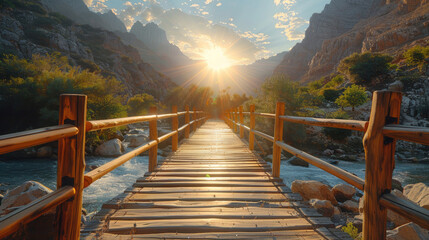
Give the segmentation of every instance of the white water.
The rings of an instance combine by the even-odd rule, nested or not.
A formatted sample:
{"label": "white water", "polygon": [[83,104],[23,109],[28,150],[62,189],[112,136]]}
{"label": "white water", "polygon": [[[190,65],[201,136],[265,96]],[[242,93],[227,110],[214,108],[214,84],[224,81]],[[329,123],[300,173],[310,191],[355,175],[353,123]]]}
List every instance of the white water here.
{"label": "white water", "polygon": [[[100,209],[102,204],[121,193],[135,182],[137,178],[142,177],[147,170],[148,166],[148,158],[145,156],[140,156],[132,159],[97,181],[84,190],[84,195],[83,206],[90,212],[96,211]],[[56,160],[49,160],[33,159],[29,160],[0,161],[0,183],[7,185],[0,188],[11,189],[29,180],[34,180],[42,183],[52,189],[56,189]],[[290,165],[282,161],[281,170],[281,176],[289,187],[293,180],[317,180],[333,186],[343,181],[313,166],[308,168]],[[429,165],[425,164],[403,163],[397,163],[393,176],[400,181],[404,185],[419,182],[423,182],[429,186]],[[364,163],[339,161],[338,166],[339,167],[353,173],[364,179],[364,171],[365,167]],[[112,158],[86,157],[87,165],[101,165],[113,159]]]}

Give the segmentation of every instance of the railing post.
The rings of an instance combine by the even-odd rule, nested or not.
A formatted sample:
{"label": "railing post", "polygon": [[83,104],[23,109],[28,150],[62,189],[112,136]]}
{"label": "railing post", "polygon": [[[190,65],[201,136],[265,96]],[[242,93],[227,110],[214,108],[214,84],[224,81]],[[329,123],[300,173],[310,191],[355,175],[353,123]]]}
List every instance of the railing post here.
{"label": "railing post", "polygon": [[196,122],[197,116],[196,109],[197,108],[193,107],[193,122],[194,120],[193,127],[193,132],[195,132],[197,128],[197,120]]}
{"label": "railing post", "polygon": [[402,96],[400,92],[379,91],[374,92],[370,118],[367,130],[363,140],[365,152],[366,166],[364,192],[364,207],[363,230],[363,239],[368,240],[380,240],[386,238],[387,210],[380,203],[380,198],[383,193],[390,192],[392,183],[392,174],[394,167],[394,157],[396,141],[392,138],[384,137],[382,132],[383,128],[386,124],[399,124],[399,119]]}
{"label": "railing post", "polygon": [[[177,106],[172,106],[172,113],[174,113],[177,115],[172,118],[172,131],[178,131],[178,124],[179,126],[177,111]],[[179,134],[180,133],[176,132],[177,133],[172,136],[172,151],[177,151],[178,147],[178,138]]]}
{"label": "railing post", "polygon": [[244,129],[242,125],[244,124],[243,110],[243,106],[239,106],[239,115],[240,129],[239,127],[240,134],[240,138],[244,138]]}
{"label": "railing post", "polygon": [[[185,106],[185,112],[186,110],[185,117],[185,124],[189,124],[190,120],[189,110],[189,106]],[[185,132],[184,136],[185,138],[189,138],[190,132],[190,126],[188,126],[185,128]]]}
{"label": "railing post", "polygon": [[280,173],[281,157],[281,148],[277,145],[276,141],[282,141],[283,135],[283,120],[279,118],[279,116],[284,115],[285,109],[285,103],[281,102],[277,102],[276,108],[276,112],[274,130],[274,138],[273,149],[272,170],[272,176],[275,177],[279,177]]}
{"label": "railing post", "polygon": [[62,139],[58,141],[58,154],[57,177],[57,189],[66,186],[73,186],[75,190],[75,194],[73,198],[65,202],[57,207],[55,224],[57,229],[56,238],[59,239],[75,240],[79,239],[80,233],[83,188],[84,184],[85,156],[85,143],[87,103],[87,96],[83,95],[68,94],[60,95],[59,124],[74,124],[79,130],[78,135],[71,137]]}
{"label": "railing post", "polygon": [[[156,145],[149,149],[149,167],[148,171],[150,172],[154,171],[157,165],[157,156],[158,144],[156,144]],[[149,134],[150,140],[157,140],[158,138],[157,122],[157,118],[153,119],[155,120],[150,120],[149,123]],[[151,107],[150,110],[150,114],[153,115],[157,115],[157,108],[155,107]]]}
{"label": "railing post", "polygon": [[237,108],[233,108],[233,129],[234,133],[236,133],[238,129],[236,124],[237,122]]}
{"label": "railing post", "polygon": [[253,130],[254,130],[255,126],[255,114],[254,116],[255,109],[255,105],[251,104],[253,105],[250,105],[250,110],[249,108],[250,114],[250,120],[249,129],[250,127],[249,136],[249,150],[253,151],[254,149],[254,138],[255,138]]}

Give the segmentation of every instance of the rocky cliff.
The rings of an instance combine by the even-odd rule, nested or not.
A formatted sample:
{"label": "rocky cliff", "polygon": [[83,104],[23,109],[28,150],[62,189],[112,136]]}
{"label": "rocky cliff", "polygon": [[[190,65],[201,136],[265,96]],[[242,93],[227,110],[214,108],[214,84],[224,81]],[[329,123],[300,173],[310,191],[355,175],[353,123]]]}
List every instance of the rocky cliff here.
{"label": "rocky cliff", "polygon": [[168,87],[174,85],[167,77],[157,71],[149,64],[144,62],[135,48],[124,44],[118,36],[109,31],[94,28],[87,25],[78,25],[61,15],[47,11],[42,6],[40,11],[35,12],[27,9],[9,7],[0,10],[0,48],[3,53],[9,53],[17,55],[24,58],[31,58],[33,54],[44,54],[57,51],[64,55],[68,56],[73,65],[79,65],[83,68],[99,71],[106,76],[114,76],[124,84],[128,95],[144,92],[152,94],[158,98],[162,98]]}
{"label": "rocky cliff", "polygon": [[275,72],[283,73],[289,76],[294,80],[305,82],[316,80],[335,71],[336,67],[341,59],[355,52],[386,52],[392,55],[397,55],[401,53],[401,49],[408,47],[418,41],[424,41],[428,39],[429,33],[429,5],[427,0],[348,0],[344,1],[332,0],[320,14],[314,14],[311,18],[309,27],[302,42],[297,44],[284,58],[281,64],[276,68]]}

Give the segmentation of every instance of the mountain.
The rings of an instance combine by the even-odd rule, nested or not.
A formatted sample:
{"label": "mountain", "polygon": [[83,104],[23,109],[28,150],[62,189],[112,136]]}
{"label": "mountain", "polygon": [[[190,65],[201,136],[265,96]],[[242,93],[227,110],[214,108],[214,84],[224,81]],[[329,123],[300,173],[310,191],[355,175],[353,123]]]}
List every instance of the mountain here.
{"label": "mountain", "polygon": [[296,81],[307,82],[315,80],[334,72],[340,60],[355,52],[383,52],[395,55],[401,54],[401,49],[414,44],[418,41],[424,41],[428,39],[429,4],[427,0],[332,0],[321,13],[313,14],[310,20],[310,24],[301,43],[296,44],[285,56],[283,60],[275,70],[276,73],[283,73]]}
{"label": "mountain", "polygon": [[[112,32],[86,25],[78,25],[63,16],[49,12],[40,5],[37,12],[32,9],[0,9],[0,48],[2,53],[11,53],[20,57],[30,59],[35,54],[45,54],[53,52],[58,52],[68,57],[72,65],[78,65],[83,68],[101,72],[105,76],[113,76],[124,84],[126,93],[129,96],[140,93],[149,93],[161,100],[169,88],[174,86],[170,79],[157,71],[149,64],[142,60],[138,51],[134,48],[123,43],[120,38]],[[77,8],[83,5],[72,5]],[[37,0],[34,4],[40,4]]]}
{"label": "mountain", "polygon": [[95,13],[89,10],[86,4],[81,0],[41,0],[42,4],[48,9],[53,12],[57,12],[65,16],[79,24],[87,24],[94,27],[106,30],[113,31],[127,32],[126,28],[122,21],[118,19],[116,15],[111,10],[105,13]]}

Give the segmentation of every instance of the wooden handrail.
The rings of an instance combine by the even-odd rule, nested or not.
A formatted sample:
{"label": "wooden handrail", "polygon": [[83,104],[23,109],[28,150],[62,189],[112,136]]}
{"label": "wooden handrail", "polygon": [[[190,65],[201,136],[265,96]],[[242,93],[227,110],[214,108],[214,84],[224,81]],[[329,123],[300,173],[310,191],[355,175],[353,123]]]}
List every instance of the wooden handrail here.
{"label": "wooden handrail", "polygon": [[365,189],[364,188],[364,180],[356,176],[351,173],[344,170],[326,162],[326,161],[311,155],[305,152],[295,148],[283,142],[277,141],[276,144],[284,150],[301,159],[339,178],[361,190]]}
{"label": "wooden handrail", "polygon": [[[274,142],[274,151],[276,146],[331,174],[364,191],[364,214],[363,239],[383,239],[386,235],[386,209],[390,209],[425,228],[429,228],[429,210],[420,207],[408,200],[399,198],[392,194],[385,192],[391,189],[392,173],[394,166],[395,139],[409,141],[422,144],[429,145],[429,128],[399,125],[401,94],[395,92],[382,91],[374,93],[370,121],[346,120],[288,116],[268,113],[254,113],[254,105],[250,105],[250,112],[239,112],[243,115],[250,115],[250,128],[238,122],[235,116],[237,111],[234,109],[226,111],[225,120],[234,130],[239,127],[250,131],[249,138],[249,149],[253,150],[254,138],[255,134],[267,140]],[[264,133],[254,130],[254,115],[276,119],[274,132],[281,132],[277,119],[284,121],[315,126],[328,127],[353,130],[365,132],[364,143],[366,154],[366,177],[365,181],[355,175],[330,164],[325,161],[293,147]],[[273,166],[273,176],[278,173],[280,167],[278,161]],[[280,111],[277,108],[276,113]]]}
{"label": "wooden handrail", "polygon": [[417,205],[413,202],[407,199],[400,198],[390,193],[386,193],[381,196],[380,201],[381,205],[395,212],[416,223],[424,228],[429,229],[429,210],[426,209]]}
{"label": "wooden handrail", "polygon": [[307,117],[285,116],[280,116],[280,120],[281,119],[288,122],[297,123],[308,125],[326,127],[345,129],[354,130],[358,131],[365,132],[368,124],[368,122],[366,121],[351,120],[335,119],[331,119],[315,118]]}
{"label": "wooden handrail", "polygon": [[420,127],[408,126],[395,124],[392,124],[384,126],[383,130],[383,134],[388,137],[417,143],[425,145],[429,145],[429,128]]}
{"label": "wooden handrail", "polygon": [[71,198],[75,195],[75,189],[71,186],[65,186],[37,199],[26,205],[0,218],[0,239],[7,237],[21,228],[26,224],[34,220],[45,213]]}
{"label": "wooden handrail", "polygon": [[146,116],[139,116],[133,117],[119,118],[113,119],[99,120],[87,121],[86,130],[89,131],[93,131],[110,128],[126,125],[134,123],[145,122],[158,118],[157,117],[156,115],[148,115]]}
{"label": "wooden handrail", "polygon": [[56,126],[42,128],[26,131],[10,134],[0,136],[0,154],[3,154],[19,150],[38,145],[58,140],[64,138],[74,136],[79,132],[78,128],[70,124],[65,124]]}
{"label": "wooden handrail", "polygon": [[153,140],[149,142],[125,154],[124,154],[117,158],[85,174],[84,179],[84,186],[85,188],[92,184],[94,182],[123,164],[133,158],[136,157],[159,143],[158,142],[157,140]]}
{"label": "wooden handrail", "polygon": [[271,136],[262,132],[256,130],[252,130],[252,132],[256,135],[265,139],[271,142],[274,142],[274,137]]}

